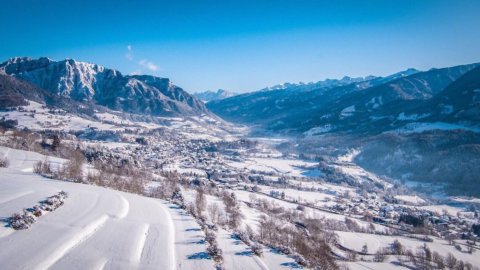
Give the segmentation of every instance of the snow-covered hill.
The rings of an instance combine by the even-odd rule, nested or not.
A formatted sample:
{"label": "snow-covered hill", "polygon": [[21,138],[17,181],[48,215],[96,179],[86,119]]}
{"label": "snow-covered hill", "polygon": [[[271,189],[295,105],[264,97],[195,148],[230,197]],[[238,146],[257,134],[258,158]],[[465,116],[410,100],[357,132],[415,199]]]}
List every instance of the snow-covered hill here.
{"label": "snow-covered hill", "polygon": [[[170,269],[174,270],[187,269],[214,269],[214,262],[207,254],[204,240],[205,236],[195,219],[177,206],[166,201],[89,185],[53,180],[32,173],[35,162],[47,158],[38,153],[0,147],[0,157],[7,158],[10,163],[9,168],[0,168],[0,214],[3,224],[0,228],[0,259],[3,269]],[[267,248],[264,249],[264,256],[260,258],[252,255],[250,248],[223,229],[219,234],[218,241],[223,251],[225,269],[257,269],[286,270],[293,266],[300,268],[293,259]],[[68,197],[63,205],[53,212],[46,212],[27,230],[14,230],[8,226],[7,218],[14,213],[33,206],[60,191],[68,192]],[[62,164],[65,160],[48,157],[51,162]]]}
{"label": "snow-covered hill", "polygon": [[11,161],[10,168],[2,169],[0,176],[0,216],[5,217],[34,205],[61,190],[66,191],[69,195],[64,205],[54,212],[43,215],[29,230],[17,231],[4,226],[0,226],[0,245],[2,249],[0,256],[3,269],[169,269],[213,269],[212,260],[188,259],[191,255],[205,252],[205,247],[196,243],[202,239],[202,234],[193,218],[184,215],[183,211],[164,201],[98,187],[46,179],[31,172],[34,161],[44,159],[40,154],[1,147],[0,153]]}

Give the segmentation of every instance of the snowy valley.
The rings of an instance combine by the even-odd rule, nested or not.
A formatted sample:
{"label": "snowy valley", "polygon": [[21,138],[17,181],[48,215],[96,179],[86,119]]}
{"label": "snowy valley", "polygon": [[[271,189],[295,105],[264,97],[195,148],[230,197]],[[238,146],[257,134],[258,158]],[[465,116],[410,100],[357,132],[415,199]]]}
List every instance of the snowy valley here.
{"label": "snowy valley", "polygon": [[[223,127],[214,119],[204,117],[185,119],[164,117],[164,124],[136,122],[123,118],[121,114],[99,113],[93,120],[58,110],[54,111],[30,100],[29,105],[2,112],[3,121],[18,120],[17,130],[2,130],[0,153],[8,166],[1,169],[0,208],[3,224],[0,235],[2,265],[10,269],[86,269],[272,269],[311,268],[388,269],[407,268],[438,261],[456,260],[467,266],[480,265],[475,252],[478,248],[472,228],[478,221],[478,212],[464,206],[439,205],[432,199],[419,196],[387,179],[364,170],[351,162],[358,151],[353,151],[334,160],[321,162],[277,151],[274,144],[247,138],[246,128],[227,124]],[[14,213],[31,215],[33,206],[62,190],[68,194],[62,206],[52,212],[46,211],[24,230],[14,230],[9,220]],[[76,159],[74,152],[80,152],[85,158],[77,172],[71,165]],[[300,243],[313,240],[316,245],[305,247]]]}
{"label": "snowy valley", "polygon": [[[480,229],[479,200],[473,197],[451,196],[431,186],[417,188],[407,181],[376,173],[368,168],[368,148],[358,146],[341,134],[330,144],[332,138],[318,134],[331,131],[317,127],[299,136],[271,137],[252,137],[252,126],[228,122],[207,110],[200,101],[164,79],[154,77],[126,76],[99,66],[70,60],[56,62],[49,59],[14,58],[1,65],[6,74],[1,74],[0,149],[0,260],[2,269],[331,269],[477,269],[480,263],[478,255]],[[338,83],[342,86],[366,82],[363,78],[328,82],[326,91]],[[357,106],[341,109],[340,118],[354,117]],[[55,85],[59,81],[68,81],[59,93],[42,87]],[[430,130],[423,124],[407,130],[414,134]],[[116,93],[115,102],[103,102],[104,93]],[[148,96],[151,102],[124,101],[133,97]],[[118,83],[126,92],[111,92],[111,83]],[[163,103],[172,105],[166,111],[159,107]],[[386,79],[374,77],[367,79],[381,81]]]}

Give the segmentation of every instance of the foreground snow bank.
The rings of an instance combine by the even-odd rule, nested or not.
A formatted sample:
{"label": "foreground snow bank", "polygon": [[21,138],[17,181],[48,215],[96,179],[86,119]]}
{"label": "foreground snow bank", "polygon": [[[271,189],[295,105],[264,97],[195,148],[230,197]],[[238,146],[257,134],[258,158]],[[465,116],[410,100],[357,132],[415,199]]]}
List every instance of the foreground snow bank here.
{"label": "foreground snow bank", "polygon": [[0,168],[0,217],[7,217],[20,210],[38,204],[46,198],[63,190],[69,194],[69,198],[65,201],[63,206],[37,220],[28,230],[17,231],[7,226],[0,226],[0,259],[3,269],[162,269],[213,269],[213,262],[198,255],[205,253],[205,246],[198,243],[204,236],[197,230],[198,224],[175,206],[163,201],[99,187],[47,179],[31,173],[33,164],[44,157],[35,153],[3,148],[3,153],[11,160],[11,168]]}

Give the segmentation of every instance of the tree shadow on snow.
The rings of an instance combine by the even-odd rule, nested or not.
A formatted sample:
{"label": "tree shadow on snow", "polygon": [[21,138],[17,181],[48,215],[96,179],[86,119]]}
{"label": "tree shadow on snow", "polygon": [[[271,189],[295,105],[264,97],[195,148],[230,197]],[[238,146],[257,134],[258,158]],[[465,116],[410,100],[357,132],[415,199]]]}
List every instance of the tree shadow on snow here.
{"label": "tree shadow on snow", "polygon": [[292,269],[302,269],[304,268],[300,265],[294,262],[287,262],[280,264],[283,266],[288,267]]}
{"label": "tree shadow on snow", "polygon": [[270,252],[275,253],[273,254],[278,254],[282,255],[283,253],[279,251],[279,250],[274,248],[270,248]]}
{"label": "tree shadow on snow", "polygon": [[253,256],[253,252],[249,250],[245,250],[247,251],[237,252],[236,251],[235,255],[242,256],[246,256],[250,257]]}
{"label": "tree shadow on snow", "polygon": [[190,243],[195,244],[204,244],[207,242],[203,239],[202,239],[198,241],[193,241]]}
{"label": "tree shadow on snow", "polygon": [[234,244],[237,245],[241,244],[241,241],[236,235],[232,234],[230,235],[230,239],[235,240]]}
{"label": "tree shadow on snow", "polygon": [[211,259],[209,255],[207,254],[209,253],[203,252],[200,252],[192,254],[187,257],[190,260],[200,260],[204,259],[208,260]]}
{"label": "tree shadow on snow", "polygon": [[11,225],[11,217],[0,217],[0,223],[4,223],[4,227],[9,228],[13,227]]}
{"label": "tree shadow on snow", "polygon": [[399,267],[403,267],[413,270],[417,269],[413,267],[405,264],[401,264],[400,262],[396,261],[392,261],[391,264],[392,264]]}
{"label": "tree shadow on snow", "polygon": [[184,231],[188,232],[193,231],[197,232],[201,230],[200,228],[189,228]]}

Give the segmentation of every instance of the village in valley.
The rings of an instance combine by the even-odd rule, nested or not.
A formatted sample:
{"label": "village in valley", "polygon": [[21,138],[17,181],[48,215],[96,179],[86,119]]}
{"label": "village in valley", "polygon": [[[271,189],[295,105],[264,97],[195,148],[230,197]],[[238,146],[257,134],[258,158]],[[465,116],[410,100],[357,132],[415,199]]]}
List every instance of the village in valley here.
{"label": "village in valley", "polygon": [[[97,113],[97,118],[85,119],[60,111],[52,111],[32,101],[29,106],[1,112],[2,121],[1,150],[8,161],[10,150],[39,152],[46,157],[37,162],[32,170],[45,177],[105,187],[170,201],[195,219],[205,233],[209,255],[219,268],[237,258],[228,255],[233,247],[228,244],[232,237],[239,240],[252,255],[268,259],[267,264],[282,256],[298,267],[314,268],[319,264],[355,269],[366,267],[383,270],[387,265],[440,269],[461,263],[465,269],[471,269],[480,264],[476,252],[480,247],[478,243],[480,233],[478,201],[466,198],[436,197],[416,193],[391,179],[368,172],[356,165],[352,160],[359,150],[353,149],[338,157],[306,156],[296,152],[283,153],[277,149],[282,139],[247,138],[245,127],[230,125],[209,116],[188,119],[164,118],[161,124],[130,120],[123,113]],[[76,157],[76,151],[85,157],[77,173],[68,169]],[[300,236],[315,244],[307,248],[293,240]],[[14,120],[16,129],[4,128]]]}

